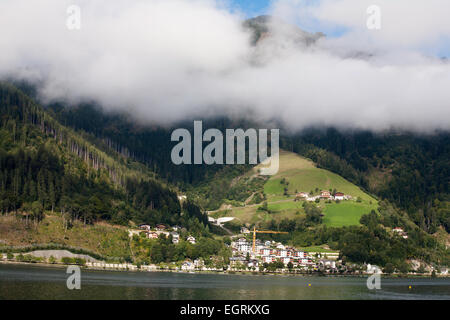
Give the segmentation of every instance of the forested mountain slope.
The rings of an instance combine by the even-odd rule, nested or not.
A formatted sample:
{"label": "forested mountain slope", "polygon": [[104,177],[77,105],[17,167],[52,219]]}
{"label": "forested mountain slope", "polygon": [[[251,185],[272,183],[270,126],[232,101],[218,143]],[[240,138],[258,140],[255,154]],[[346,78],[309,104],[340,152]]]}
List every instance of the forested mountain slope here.
{"label": "forested mountain slope", "polygon": [[[11,212],[22,215],[27,220],[40,221],[46,211],[57,211],[67,215],[71,219],[79,219],[86,223],[103,220],[127,225],[131,219],[136,223],[180,223],[194,218],[199,228],[207,224],[207,219],[195,205],[189,204],[182,210],[175,189],[161,183],[154,178],[155,174],[144,165],[111,148],[100,149],[74,130],[62,125],[20,90],[9,84],[0,83],[0,108],[1,112],[0,133],[0,213],[7,214]],[[181,216],[181,211],[188,211],[188,215]]]}

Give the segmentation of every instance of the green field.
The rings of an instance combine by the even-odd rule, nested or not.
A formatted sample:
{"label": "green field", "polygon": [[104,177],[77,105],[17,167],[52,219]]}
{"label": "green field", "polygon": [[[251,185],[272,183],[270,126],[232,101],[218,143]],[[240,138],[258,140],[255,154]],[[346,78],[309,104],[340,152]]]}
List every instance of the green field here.
{"label": "green field", "polygon": [[[298,155],[290,152],[280,151],[280,168],[278,173],[270,178],[264,185],[264,192],[267,198],[269,213],[257,209],[260,205],[233,208],[226,213],[227,216],[232,216],[236,217],[236,222],[251,225],[263,221],[268,221],[273,219],[278,221],[285,218],[292,219],[304,214],[303,205],[302,201],[295,202],[295,192],[304,192],[316,194],[322,190],[337,189],[335,190],[352,196],[353,200],[342,201],[339,203],[326,203],[322,200],[319,205],[322,207],[324,216],[323,223],[327,225],[336,227],[359,224],[360,217],[373,209],[377,209],[377,201],[369,195],[363,192],[360,188],[338,175],[323,169],[317,168],[313,162]],[[287,188],[287,195],[284,194],[284,188]],[[283,184],[281,183],[283,179],[288,183]],[[360,197],[360,202],[355,201]]]}
{"label": "green field", "polygon": [[321,246],[311,246],[309,247],[304,247],[298,248],[301,250],[305,252],[312,252],[329,253],[338,253],[338,251],[324,248]]}
{"label": "green field", "polygon": [[[335,189],[340,192],[351,195],[355,199],[360,196],[362,200],[371,201],[375,200],[365,193],[358,187],[336,174],[324,169],[317,168],[312,161],[303,158],[293,153],[283,151],[280,154],[280,169],[278,173],[270,178],[264,186],[264,190],[269,200],[279,200],[287,197],[283,195],[285,186],[288,188],[288,194],[292,196],[295,194],[295,191],[308,193],[312,191],[316,194],[316,189],[323,190]],[[283,177],[289,183],[287,186],[281,183]]]}
{"label": "green field", "polygon": [[[231,210],[229,210],[226,216],[231,216],[236,217],[236,220],[242,224],[248,224],[252,225],[262,221],[266,222],[272,220],[272,219],[278,221],[285,218],[292,219],[301,215],[305,213],[302,208],[284,208],[284,203],[283,205],[273,204],[269,204],[269,210],[273,211],[270,213],[264,212],[266,211],[257,210],[258,206],[245,207],[239,208],[234,208]],[[295,203],[292,201],[293,205]],[[287,207],[290,205],[286,205]],[[212,215],[213,217],[216,215]]]}
{"label": "green field", "polygon": [[374,204],[360,203],[353,201],[349,202],[345,202],[326,204],[323,212],[324,214],[323,223],[328,226],[335,227],[339,227],[351,225],[357,225],[362,215],[369,213],[371,210],[375,210],[378,206]]}

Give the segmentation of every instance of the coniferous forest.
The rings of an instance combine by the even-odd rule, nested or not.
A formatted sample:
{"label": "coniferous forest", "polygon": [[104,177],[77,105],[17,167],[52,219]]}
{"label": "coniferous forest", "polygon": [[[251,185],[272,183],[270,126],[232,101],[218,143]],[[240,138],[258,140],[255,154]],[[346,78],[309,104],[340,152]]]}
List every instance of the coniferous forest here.
{"label": "coniferous forest", "polygon": [[[125,226],[140,224],[181,225],[192,234],[211,237],[211,232],[224,233],[209,223],[205,210],[215,210],[225,201],[243,201],[264,184],[264,180],[255,180],[249,185],[244,182],[234,183],[234,179],[247,171],[251,166],[175,166],[170,159],[170,128],[137,125],[128,115],[103,112],[100,107],[90,104],[68,107],[63,102],[40,107],[31,87],[20,85],[21,89],[3,82],[0,87],[0,214],[19,216],[26,225],[41,223],[47,214],[56,212],[64,218],[67,229],[75,221],[90,224],[102,221]],[[417,258],[446,264],[448,257],[445,249],[433,236],[440,228],[449,231],[450,220],[449,191],[449,134],[443,132],[432,135],[397,133],[344,132],[334,129],[309,129],[298,133],[282,134],[281,148],[292,151],[312,160],[319,166],[341,175],[381,201],[379,211],[362,217],[360,227],[329,228],[321,225],[320,211],[313,219],[302,221],[288,220],[263,222],[262,228],[291,232],[289,236],[263,236],[262,238],[282,240],[300,246],[327,244],[341,251],[344,259],[357,262],[369,262],[384,265],[391,263],[398,269],[405,268],[405,259]],[[205,127],[225,128],[230,127],[257,127],[255,123],[225,119],[211,119],[204,122]],[[410,236],[407,244],[389,236],[384,229],[402,226]],[[156,246],[163,256],[153,253],[154,260],[163,261],[177,256],[164,253]],[[190,200],[180,204],[177,195],[188,192]],[[191,128],[192,120],[175,126]]]}
{"label": "coniferous forest", "polygon": [[[137,223],[148,223],[154,225],[158,223],[180,224],[194,218],[196,223],[205,226],[208,220],[194,204],[187,203],[181,209],[176,191],[156,180],[154,174],[144,166],[117,151],[102,151],[74,131],[61,125],[21,91],[7,84],[1,84],[0,89],[1,123],[0,136],[0,212],[7,215],[11,213],[23,215],[25,222],[39,222],[43,217],[45,211],[59,211],[70,220],[77,219],[89,224],[96,221],[103,220],[125,225],[131,220]],[[182,211],[187,213],[181,216]]]}

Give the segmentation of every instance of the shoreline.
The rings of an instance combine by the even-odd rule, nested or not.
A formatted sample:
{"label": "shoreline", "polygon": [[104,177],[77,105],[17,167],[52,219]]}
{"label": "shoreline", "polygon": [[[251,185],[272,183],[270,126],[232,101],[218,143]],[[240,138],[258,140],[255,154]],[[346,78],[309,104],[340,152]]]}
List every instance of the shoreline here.
{"label": "shoreline", "polygon": [[[92,271],[124,272],[131,272],[135,273],[148,272],[152,273],[157,272],[192,274],[207,274],[238,275],[270,276],[288,276],[311,277],[320,277],[339,278],[343,277],[356,278],[366,278],[372,275],[368,273],[360,274],[332,274],[313,272],[314,273],[278,272],[246,271],[223,271],[201,270],[191,270],[193,271],[177,270],[157,269],[147,270],[135,269],[135,270],[112,268],[102,268],[78,265],[82,269]],[[38,262],[28,262],[10,261],[0,260],[0,264],[9,265],[13,265],[32,266],[58,268],[62,269],[74,264],[68,264],[54,263],[54,264]],[[383,273],[379,275],[385,278],[406,278],[410,279],[417,278],[450,278],[450,275],[437,275],[433,277],[429,274],[385,274]]]}

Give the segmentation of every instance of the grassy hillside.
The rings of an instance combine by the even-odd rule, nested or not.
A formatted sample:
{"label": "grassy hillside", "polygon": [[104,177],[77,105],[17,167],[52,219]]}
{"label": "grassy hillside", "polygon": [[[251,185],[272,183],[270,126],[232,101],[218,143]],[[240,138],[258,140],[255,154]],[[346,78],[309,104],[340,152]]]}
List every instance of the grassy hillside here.
{"label": "grassy hillside", "polygon": [[323,223],[328,226],[337,227],[352,225],[358,225],[360,219],[363,214],[367,214],[372,210],[376,210],[377,204],[348,202],[342,202],[338,204],[334,203],[330,204],[326,204],[323,212],[324,216]]}
{"label": "grassy hillside", "polygon": [[[374,201],[374,199],[365,193],[358,187],[336,174],[324,169],[317,168],[313,162],[296,154],[284,151],[280,152],[280,168],[278,174],[271,177],[264,187],[264,192],[266,193],[268,200],[276,200],[286,198],[283,196],[284,188],[287,187],[289,195],[294,195],[295,191],[308,193],[312,191],[314,194],[318,194],[316,190],[324,190],[335,189],[340,192],[351,195],[355,199],[360,196],[362,200],[369,201]],[[287,186],[281,183],[283,178],[289,183]]]}
{"label": "grassy hillside", "polygon": [[54,215],[48,215],[38,224],[25,225],[19,217],[11,215],[9,216],[0,216],[0,248],[4,246],[15,246],[44,245],[54,243],[87,250],[105,257],[110,257],[123,258],[131,256],[128,234],[126,228],[104,223],[96,223],[92,225],[85,225],[81,222],[75,220],[72,227],[66,230],[64,226],[64,220],[56,214]]}
{"label": "grassy hillside", "polygon": [[[268,211],[258,210],[261,204],[256,204],[237,207],[224,211],[213,212],[211,216],[236,216],[236,223],[252,225],[259,222],[266,222],[272,220],[279,221],[283,219],[294,219],[305,215],[302,201],[294,201],[296,192],[311,192],[315,195],[319,194],[321,190],[335,190],[352,196],[353,200],[329,203],[322,201],[318,204],[324,215],[323,221],[325,225],[338,227],[343,226],[358,225],[361,216],[377,208],[377,201],[358,187],[338,175],[323,169],[317,168],[313,162],[298,155],[287,151],[280,151],[280,168],[278,173],[267,180],[263,187],[268,205]],[[257,173],[258,166],[253,169],[253,173]]]}

